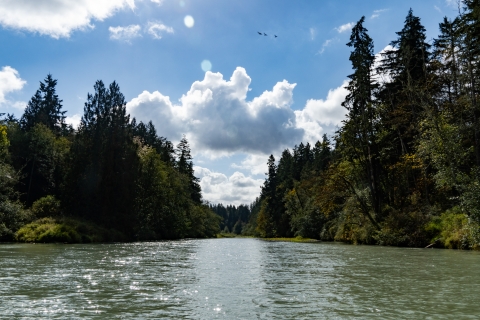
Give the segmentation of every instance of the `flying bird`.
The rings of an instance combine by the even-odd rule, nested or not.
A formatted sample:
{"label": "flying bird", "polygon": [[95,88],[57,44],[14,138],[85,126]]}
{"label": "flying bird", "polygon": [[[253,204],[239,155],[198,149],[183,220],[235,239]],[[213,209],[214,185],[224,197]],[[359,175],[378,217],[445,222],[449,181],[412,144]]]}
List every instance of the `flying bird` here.
{"label": "flying bird", "polygon": [[264,36],[267,36],[266,32],[265,34],[264,32]]}
{"label": "flying bird", "polygon": [[262,35],[262,33],[260,32],[256,32],[260,35]]}
{"label": "flying bird", "polygon": [[277,37],[277,35],[273,35],[275,36],[276,39]]}

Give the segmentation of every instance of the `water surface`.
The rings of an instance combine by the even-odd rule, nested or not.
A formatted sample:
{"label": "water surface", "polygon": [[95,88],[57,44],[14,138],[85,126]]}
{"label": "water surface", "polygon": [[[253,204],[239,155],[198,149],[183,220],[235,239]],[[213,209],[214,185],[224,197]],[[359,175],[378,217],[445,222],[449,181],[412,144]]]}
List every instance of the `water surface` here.
{"label": "water surface", "polygon": [[0,245],[0,319],[23,318],[82,319],[86,318],[135,319],[141,318],[210,319],[412,319],[477,319],[480,314],[480,254],[476,252],[428,249],[415,249],[369,246],[354,246],[332,243],[303,243],[267,242],[255,239],[211,239],[140,243],[98,244],[81,245],[9,244]]}

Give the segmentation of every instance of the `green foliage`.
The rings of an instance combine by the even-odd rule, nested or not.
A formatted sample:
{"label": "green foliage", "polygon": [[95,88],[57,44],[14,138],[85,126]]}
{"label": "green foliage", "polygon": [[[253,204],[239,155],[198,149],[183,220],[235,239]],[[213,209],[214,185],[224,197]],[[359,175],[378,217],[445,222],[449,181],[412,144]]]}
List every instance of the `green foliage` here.
{"label": "green foliage", "polygon": [[8,199],[0,202],[0,241],[13,241],[15,232],[28,222],[32,221],[33,216],[29,210],[25,210],[23,206],[20,202]]}
{"label": "green foliage", "polygon": [[0,125],[0,241],[14,241],[14,233],[24,224],[31,221],[32,217],[30,211],[24,209],[23,204],[18,201],[18,193],[16,190],[18,183],[18,175],[12,166],[8,164],[9,156],[8,148],[10,143],[7,136],[7,127],[3,125]]}
{"label": "green foliage", "polygon": [[118,231],[102,228],[94,224],[70,218],[61,218],[59,219],[48,217],[37,220],[24,226],[17,231],[15,235],[15,239],[20,242],[29,242],[52,243],[58,242],[67,243],[84,243],[99,242],[122,241],[126,240],[125,236],[118,232]]}
{"label": "green foliage", "polygon": [[446,211],[439,216],[434,217],[426,227],[426,231],[432,235],[432,241],[435,245],[442,246],[446,248],[457,249],[480,249],[480,228],[479,224],[471,220],[466,214],[461,211],[460,207],[455,207]]}
{"label": "green foliage", "polygon": [[0,125],[0,161],[4,161],[7,159],[8,153],[8,149],[10,145],[10,143],[7,137],[7,127],[4,125]]}
{"label": "green foliage", "polygon": [[220,231],[219,225],[222,219],[212,211],[208,206],[204,205],[195,205],[190,208],[189,216],[190,222],[190,229],[188,230],[187,237],[204,238],[215,237]]}
{"label": "green foliage", "polygon": [[37,218],[50,217],[55,217],[61,215],[61,208],[60,201],[53,196],[49,195],[39,199],[32,204],[31,211]]}
{"label": "green foliage", "polygon": [[66,137],[56,136],[53,131],[41,123],[36,123],[26,135],[28,146],[27,165],[24,170],[25,174],[25,178],[23,181],[26,187],[26,202],[29,204],[42,197],[52,194],[59,194],[61,185],[63,183],[65,174],[67,157],[70,149],[70,142]]}
{"label": "green foliage", "polygon": [[315,204],[315,200],[313,196],[314,190],[308,189],[308,180],[304,180],[304,184],[296,183],[294,188],[287,192],[284,197],[286,210],[290,216],[291,222],[290,221],[291,228],[295,236],[310,238],[319,239],[326,219],[324,215]]}
{"label": "green foliage", "polygon": [[79,234],[72,226],[65,224],[61,224],[52,218],[43,218],[26,225],[16,232],[16,237],[17,241],[26,242],[42,242],[46,243],[53,242],[60,242],[77,243],[81,242],[81,238]]}

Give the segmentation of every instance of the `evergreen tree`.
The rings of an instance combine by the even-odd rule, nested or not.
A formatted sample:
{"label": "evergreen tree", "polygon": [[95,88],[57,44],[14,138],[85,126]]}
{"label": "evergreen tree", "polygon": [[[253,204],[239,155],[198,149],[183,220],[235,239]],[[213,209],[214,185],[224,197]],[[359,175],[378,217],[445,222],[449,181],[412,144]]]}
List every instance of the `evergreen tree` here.
{"label": "evergreen tree", "polygon": [[101,81],[97,81],[94,86],[95,94],[88,94],[84,109],[84,113],[72,150],[71,160],[72,164],[68,181],[68,195],[66,202],[73,214],[95,221],[100,224],[112,226],[128,234],[131,233],[131,216],[135,194],[134,190],[138,164],[138,160],[129,121],[129,117],[126,113],[126,102],[117,83],[113,82],[107,89]]}
{"label": "evergreen tree", "polygon": [[349,92],[342,104],[348,112],[344,125],[340,132],[340,137],[343,141],[343,152],[345,157],[360,166],[359,170],[363,174],[364,182],[368,184],[370,199],[375,214],[379,217],[381,205],[381,192],[379,180],[380,170],[380,166],[378,158],[378,149],[376,140],[378,116],[372,100],[373,92],[377,85],[372,78],[372,68],[374,61],[373,46],[373,42],[367,33],[367,29],[362,26],[366,17],[362,17],[352,29],[352,32],[348,46],[353,48],[350,57],[354,73],[348,76],[350,79],[348,86],[346,87]]}
{"label": "evergreen tree", "polygon": [[185,136],[183,136],[176,149],[177,159],[177,165],[178,171],[186,176],[189,181],[190,189],[189,187],[191,198],[195,203],[202,203],[201,188],[199,184],[199,179],[194,176],[193,164],[192,159],[190,148],[187,140]]}
{"label": "evergreen tree", "polygon": [[428,72],[427,67],[430,60],[430,45],[426,41],[426,31],[419,18],[413,15],[413,11],[410,9],[406,18],[403,29],[397,33],[398,38],[389,44],[395,48],[385,52],[379,71],[387,73],[391,77],[392,81],[385,84],[380,92],[379,97],[385,104],[381,114],[383,125],[388,131],[386,138],[396,150],[396,159],[402,155],[413,152],[415,146],[413,142],[418,132],[418,125],[422,108],[422,99],[427,89],[428,81]]}
{"label": "evergreen tree", "polygon": [[428,180],[428,168],[415,154],[420,133],[420,124],[428,110],[434,105],[432,91],[435,85],[430,71],[430,46],[426,41],[426,31],[418,17],[414,16],[411,8],[406,18],[403,29],[397,33],[398,38],[390,43],[395,49],[386,52],[379,71],[388,73],[392,80],[383,84],[377,97],[379,108],[380,127],[378,137],[379,151],[382,155],[380,160],[384,169],[389,169],[383,175],[384,199],[388,206],[395,207],[402,211],[414,210],[411,206],[412,202],[408,200],[412,193],[416,193],[415,200],[420,197],[421,201],[414,200],[416,209],[429,201]]}
{"label": "evergreen tree", "polygon": [[57,80],[53,79],[51,74],[48,74],[44,81],[45,82],[40,82],[40,87],[28,103],[20,122],[21,126],[25,131],[29,131],[35,124],[40,123],[44,124],[49,129],[58,134],[64,133],[66,128],[65,120],[66,116],[64,115],[66,111],[62,111],[62,102],[56,93]]}
{"label": "evergreen tree", "polygon": [[273,155],[270,155],[267,163],[268,167],[267,177],[262,188],[261,195],[262,203],[260,211],[257,218],[257,231],[264,237],[270,237],[279,236],[278,224],[280,220],[280,217],[278,213],[278,208],[281,204],[281,198],[277,193],[277,187],[278,183],[277,178],[277,167],[275,163],[275,159]]}

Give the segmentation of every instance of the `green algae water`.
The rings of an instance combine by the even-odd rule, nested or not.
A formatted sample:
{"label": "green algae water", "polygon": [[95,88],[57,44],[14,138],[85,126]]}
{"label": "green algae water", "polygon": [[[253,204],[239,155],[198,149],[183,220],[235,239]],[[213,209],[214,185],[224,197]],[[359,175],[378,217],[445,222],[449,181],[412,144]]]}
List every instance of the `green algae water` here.
{"label": "green algae water", "polygon": [[300,243],[268,242],[255,239],[233,239],[190,240],[141,243],[96,244],[81,245],[11,244],[0,245],[0,319],[208,319],[459,319],[477,319],[480,315],[480,254],[476,252],[428,249],[413,249],[371,246],[355,246],[331,243]]}

